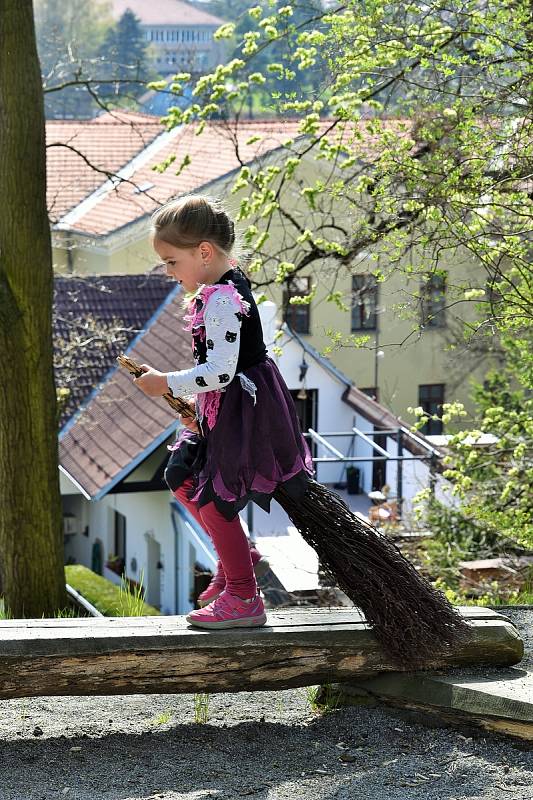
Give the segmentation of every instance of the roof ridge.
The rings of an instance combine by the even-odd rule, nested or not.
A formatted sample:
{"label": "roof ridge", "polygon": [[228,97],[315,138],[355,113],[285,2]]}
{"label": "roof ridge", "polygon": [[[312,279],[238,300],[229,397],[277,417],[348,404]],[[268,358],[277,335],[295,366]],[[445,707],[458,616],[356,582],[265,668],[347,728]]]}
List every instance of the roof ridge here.
{"label": "roof ridge", "polygon": [[[95,206],[97,202],[116,188],[116,179],[107,179],[77,205],[63,216],[53,227],[54,230],[69,230],[71,226]],[[156,137],[143,149],[118,170],[114,177],[126,180],[146,163],[158,149],[180,133],[184,125],[179,125],[169,131],[164,131]]]}

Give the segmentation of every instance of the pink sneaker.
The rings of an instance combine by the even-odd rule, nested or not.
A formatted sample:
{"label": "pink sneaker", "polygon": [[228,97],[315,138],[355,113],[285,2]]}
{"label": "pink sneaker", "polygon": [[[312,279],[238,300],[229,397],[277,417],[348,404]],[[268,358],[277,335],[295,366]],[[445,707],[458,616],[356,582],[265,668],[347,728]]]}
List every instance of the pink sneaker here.
{"label": "pink sneaker", "polygon": [[[214,575],[206,589],[201,592],[197,599],[199,607],[205,606],[219,596],[224,589],[226,584],[226,580],[220,559],[217,562],[217,567]],[[255,575],[259,577],[265,573],[270,567],[268,560],[260,553],[254,545],[250,545],[250,553]]]}
{"label": "pink sneaker", "polygon": [[254,566],[254,572],[257,578],[258,577],[262,576],[270,567],[268,560],[258,551],[255,545],[250,545],[250,549],[251,559]]}
{"label": "pink sneaker", "polygon": [[225,587],[226,583],[226,579],[220,559],[218,559],[216,571],[206,589],[201,592],[198,597],[198,603],[200,606],[204,606],[218,597]]}
{"label": "pink sneaker", "polygon": [[228,590],[224,590],[215,600],[204,608],[196,609],[186,615],[186,620],[191,624],[203,628],[221,628],[261,626],[265,624],[267,619],[262,599],[258,594],[248,603],[238,596],[231,594]]}

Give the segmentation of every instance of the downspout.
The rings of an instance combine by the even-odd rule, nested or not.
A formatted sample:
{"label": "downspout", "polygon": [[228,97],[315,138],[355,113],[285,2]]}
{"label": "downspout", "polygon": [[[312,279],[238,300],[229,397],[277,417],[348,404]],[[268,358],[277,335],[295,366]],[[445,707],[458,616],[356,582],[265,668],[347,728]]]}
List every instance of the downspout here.
{"label": "downspout", "polygon": [[171,520],[174,533],[174,579],[175,589],[174,593],[175,597],[174,603],[174,613],[178,615],[179,605],[178,599],[179,595],[178,562],[178,528],[176,524],[175,515],[172,506],[172,500],[169,504],[171,517]]}
{"label": "downspout", "polygon": [[73,244],[74,240],[68,233],[65,237],[67,254],[67,272],[71,274],[74,272],[74,248]]}

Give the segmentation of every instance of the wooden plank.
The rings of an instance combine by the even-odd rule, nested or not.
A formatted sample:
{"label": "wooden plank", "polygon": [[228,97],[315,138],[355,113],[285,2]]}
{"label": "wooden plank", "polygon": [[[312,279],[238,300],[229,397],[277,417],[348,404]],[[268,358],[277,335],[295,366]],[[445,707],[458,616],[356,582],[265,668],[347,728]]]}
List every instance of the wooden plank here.
{"label": "wooden plank", "polygon": [[[267,625],[256,628],[235,628],[219,630],[206,630],[190,626],[182,616],[42,619],[0,621],[0,698],[47,695],[89,695],[155,693],[227,692],[289,688],[350,679],[358,675],[369,676],[378,672],[398,670],[382,653],[369,627],[357,611],[344,608],[340,611],[321,609],[269,611]],[[473,638],[468,648],[450,654],[444,663],[448,665],[481,664],[513,665],[519,662],[523,654],[523,643],[515,627],[504,616],[494,612],[492,617],[465,606],[464,615],[473,629]],[[438,669],[443,662],[431,665]]]}
{"label": "wooden plank", "polygon": [[339,705],[350,705],[363,699],[374,698],[393,706],[432,714],[437,718],[461,724],[465,723],[533,741],[533,672],[515,668],[482,670],[478,668],[474,671],[466,669],[454,670],[452,674],[432,673],[410,673],[390,672],[364,679],[334,685]]}
{"label": "wooden plank", "polygon": [[[12,619],[0,620],[0,641],[16,636],[19,629],[45,630],[56,629],[63,631],[67,629],[81,629],[102,627],[107,630],[111,624],[126,628],[148,627],[152,629],[155,625],[175,629],[191,629],[184,616],[156,615],[157,616],[109,617],[42,618]],[[281,610],[267,610],[268,622],[277,627],[292,626],[297,618],[298,623],[307,625],[324,624],[324,620],[330,625],[365,623],[365,616],[359,609],[342,606],[318,607],[317,608],[299,607]],[[464,619],[508,619],[505,615],[492,609],[480,606],[457,606]]]}
{"label": "wooden plank", "polygon": [[[184,616],[148,616],[144,617],[107,617],[92,618],[88,617],[56,619],[30,619],[8,620],[0,622],[0,642],[4,643],[2,647],[4,653],[8,655],[15,641],[57,640],[58,644],[68,638],[76,639],[93,638],[122,638],[130,636],[155,635],[209,635],[213,638],[213,646],[217,646],[219,639],[215,636],[221,632],[201,630],[189,625]],[[325,627],[329,629],[346,628],[368,628],[363,616],[359,611],[316,609],[296,609],[289,611],[268,611],[268,623],[265,627],[276,632],[281,629]],[[479,614],[477,609],[466,608],[461,613],[466,620],[511,622],[500,613]],[[254,636],[259,634],[261,629],[245,629]]]}

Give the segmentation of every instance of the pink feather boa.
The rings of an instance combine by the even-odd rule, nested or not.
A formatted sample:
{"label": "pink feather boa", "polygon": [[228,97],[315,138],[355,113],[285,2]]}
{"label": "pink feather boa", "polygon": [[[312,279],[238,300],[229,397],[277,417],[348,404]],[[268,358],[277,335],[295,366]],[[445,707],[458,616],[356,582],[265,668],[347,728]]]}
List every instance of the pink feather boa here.
{"label": "pink feather boa", "polygon": [[[216,291],[223,295],[227,295],[237,301],[241,314],[250,315],[250,303],[241,296],[233,282],[229,280],[227,284],[217,284],[203,285],[188,303],[187,308],[187,314],[183,316],[187,324],[183,329],[192,333],[192,348],[194,352],[194,337],[198,336],[201,341],[205,340],[205,335],[204,313],[209,297]],[[198,409],[201,419],[206,419],[209,429],[213,428],[216,422],[222,393],[226,387],[197,394]],[[199,297],[203,300],[201,307],[197,310],[195,301]]]}

